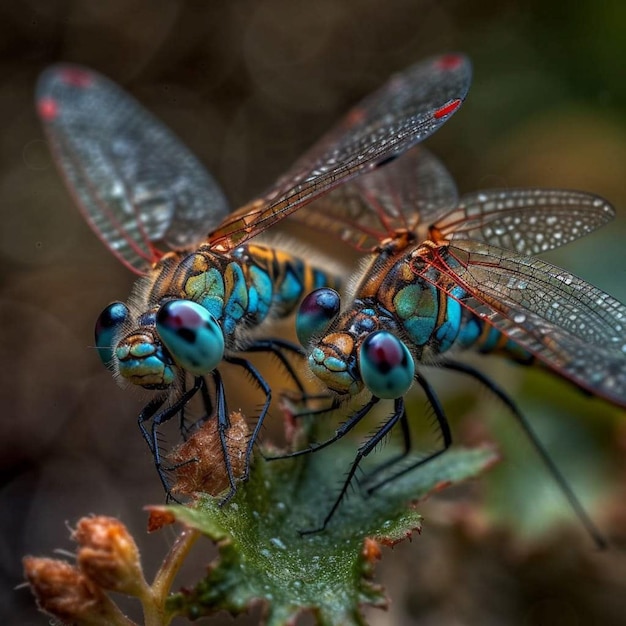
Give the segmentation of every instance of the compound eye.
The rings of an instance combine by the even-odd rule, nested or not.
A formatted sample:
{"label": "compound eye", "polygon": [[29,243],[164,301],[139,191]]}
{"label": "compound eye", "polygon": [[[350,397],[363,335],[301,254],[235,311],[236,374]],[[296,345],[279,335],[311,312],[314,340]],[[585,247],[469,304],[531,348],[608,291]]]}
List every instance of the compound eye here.
{"label": "compound eye", "polygon": [[160,338],[176,363],[182,368],[195,375],[203,375],[212,371],[222,361],[225,349],[223,332],[217,320],[203,307],[197,303],[186,300],[172,300],[163,305],[156,314],[156,329]]}
{"label": "compound eye", "polygon": [[114,348],[113,344],[120,331],[128,320],[130,316],[129,308],[122,302],[114,302],[106,307],[99,316],[96,322],[95,329],[95,343],[100,357],[105,366],[112,370],[112,363],[114,356],[113,352]]}
{"label": "compound eye", "polygon": [[365,338],[359,349],[359,360],[361,377],[367,388],[376,396],[383,399],[393,399],[403,396],[408,390],[412,384],[415,372],[415,367],[413,358],[405,344],[390,332],[382,330],[371,333]]}
{"label": "compound eye", "polygon": [[309,293],[303,300],[298,310],[296,317],[296,333],[300,344],[304,347],[308,347],[313,337],[319,337],[323,335],[330,325],[336,318],[340,308],[340,296],[336,290],[329,288],[320,288]]}

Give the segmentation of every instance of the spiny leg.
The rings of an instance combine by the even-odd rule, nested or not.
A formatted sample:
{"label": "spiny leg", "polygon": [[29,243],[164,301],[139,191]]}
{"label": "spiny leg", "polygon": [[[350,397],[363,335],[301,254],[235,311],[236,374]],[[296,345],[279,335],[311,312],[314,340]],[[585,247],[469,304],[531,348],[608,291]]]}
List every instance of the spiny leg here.
{"label": "spiny leg", "polygon": [[274,338],[272,339],[261,339],[255,340],[250,344],[245,346],[244,352],[268,352],[272,354],[279,360],[299,390],[302,396],[306,396],[306,391],[298,375],[291,364],[285,356],[284,351],[292,352],[301,359],[306,355],[301,347],[289,341]]}
{"label": "spiny leg", "polygon": [[361,419],[365,416],[380,399],[373,395],[368,402],[349,418],[339,426],[332,437],[321,443],[315,443],[311,444],[306,448],[283,455],[271,457],[264,457],[269,461],[280,460],[299,456],[317,451],[326,447],[332,444],[340,439],[359,423]]}
{"label": "spiny leg", "polygon": [[251,457],[254,445],[257,439],[270,405],[272,396],[271,388],[255,367],[248,360],[238,357],[228,357],[224,359],[230,363],[237,365],[243,368],[246,372],[250,374],[265,395],[265,401],[261,410],[247,446],[244,467],[244,473],[242,477],[244,481],[248,480],[249,474]]}
{"label": "spiny leg", "polygon": [[399,453],[388,459],[376,467],[365,476],[364,483],[370,482],[374,477],[393,465],[399,462],[403,459],[410,453],[412,446],[412,441],[406,409],[406,405],[404,405],[404,409],[399,421],[401,427],[402,435],[403,450]]}
{"label": "spiny leg", "polygon": [[[181,408],[179,415],[179,431],[184,441],[186,441],[189,434],[190,427],[186,426],[186,417],[185,404]],[[186,379],[185,372],[181,369],[180,378],[180,382],[181,388],[183,395],[187,390],[186,383]]]}
{"label": "spiny leg", "polygon": [[158,411],[167,399],[167,394],[160,394],[160,395],[152,399],[142,410],[138,417],[138,424],[143,437],[150,449],[152,455],[154,455],[154,450],[150,434],[145,427],[145,422],[149,421]]}
{"label": "spiny leg", "polygon": [[339,398],[329,393],[313,394],[308,394],[295,398],[291,394],[284,392],[281,393],[281,398],[285,398],[288,400],[299,402],[311,400],[328,400],[329,402],[327,406],[314,409],[308,409],[299,410],[291,414],[294,419],[301,419],[329,415],[342,405],[342,400]]}
{"label": "spiny leg", "polygon": [[[224,462],[230,487],[229,491],[219,504],[221,506],[225,505],[236,493],[236,485],[226,439],[230,424],[223,382],[218,370],[217,369],[212,372],[215,388],[215,406],[217,421],[217,426],[220,443],[223,454]],[[209,393],[204,386],[202,393],[203,401],[208,409],[212,405]]]}
{"label": "spiny leg", "polygon": [[539,456],[563,493],[577,516],[599,549],[607,548],[607,542],[595,525],[587,513],[563,475],[558,468],[531,427],[529,422],[506,392],[493,381],[478,370],[467,364],[446,359],[440,364],[447,369],[469,375],[479,382],[504,403],[514,417],[537,452]]}
{"label": "spiny leg", "polygon": [[[195,378],[193,387],[182,394],[176,402],[159,413],[157,412],[167,399],[167,395],[162,395],[152,400],[141,412],[138,419],[138,423],[141,431],[150,449],[154,459],[156,469],[163,486],[169,497],[169,485],[162,467],[161,458],[158,442],[158,427],[162,424],[170,419],[182,409],[205,383],[202,377]],[[145,426],[145,422],[152,418],[151,432],[149,434]]]}
{"label": "spiny leg", "polygon": [[[421,459],[386,478],[373,486],[367,488],[367,494],[370,495],[383,486],[405,474],[425,464],[444,453],[452,445],[452,437],[450,427],[446,416],[438,397],[429,382],[419,374],[416,374],[415,379],[423,389],[432,408],[443,440],[443,447],[429,454]],[[396,462],[402,458],[398,457]]]}
{"label": "spiny leg", "polygon": [[185,427],[185,430],[180,432],[186,442],[190,434],[192,434],[208,420],[215,415],[215,409],[214,402],[209,391],[207,380],[205,378],[205,384],[201,387],[202,401],[204,411],[202,416],[196,419],[189,427]]}
{"label": "spiny leg", "polygon": [[[290,352],[300,359],[306,356],[304,351],[301,346],[283,339],[274,338],[270,339],[261,339],[255,340],[244,348],[244,352],[268,352],[274,355],[280,362],[298,389],[299,394],[297,400],[301,402],[305,402],[309,400],[324,399],[332,398],[334,407],[334,398],[327,393],[310,394],[306,390],[296,371],[286,357],[284,352]],[[297,418],[303,415],[308,415],[307,411],[296,415]],[[325,409],[319,412],[327,412],[332,409]],[[290,397],[287,392],[285,396]]]}
{"label": "spiny leg", "polygon": [[302,535],[313,534],[324,530],[336,511],[344,497],[358,467],[361,461],[373,451],[376,447],[389,433],[392,429],[405,413],[404,401],[401,396],[394,401],[394,412],[390,418],[375,432],[373,436],[358,448],[355,458],[351,466],[340,492],[321,525],[316,528],[298,532]]}

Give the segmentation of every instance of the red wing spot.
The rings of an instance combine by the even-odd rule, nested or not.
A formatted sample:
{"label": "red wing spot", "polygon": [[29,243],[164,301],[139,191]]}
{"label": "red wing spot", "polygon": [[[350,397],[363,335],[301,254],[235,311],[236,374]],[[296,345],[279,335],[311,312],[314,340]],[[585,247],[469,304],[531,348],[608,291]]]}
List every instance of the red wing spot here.
{"label": "red wing spot", "polygon": [[50,121],[56,118],[58,114],[59,110],[58,103],[55,99],[47,97],[39,100],[37,107],[39,115],[42,119],[46,121]]}
{"label": "red wing spot", "polygon": [[349,112],[346,118],[347,125],[351,126],[359,124],[363,122],[366,116],[364,110],[360,108],[356,108]]}
{"label": "red wing spot", "polygon": [[462,101],[460,99],[456,99],[440,108],[433,113],[433,116],[437,119],[439,119],[447,116],[454,112],[461,104]]}
{"label": "red wing spot", "polygon": [[441,70],[450,71],[456,70],[462,63],[462,57],[458,55],[450,54],[452,55],[446,55],[437,60],[435,64],[436,67]]}
{"label": "red wing spot", "polygon": [[60,77],[63,82],[73,87],[84,88],[89,86],[93,83],[92,75],[86,71],[75,68],[68,68],[60,71]]}

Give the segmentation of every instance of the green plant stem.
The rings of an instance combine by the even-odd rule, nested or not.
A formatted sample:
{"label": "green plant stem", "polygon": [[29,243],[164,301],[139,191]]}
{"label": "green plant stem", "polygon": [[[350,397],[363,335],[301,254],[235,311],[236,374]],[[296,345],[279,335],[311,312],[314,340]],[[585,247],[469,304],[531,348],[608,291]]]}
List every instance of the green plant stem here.
{"label": "green plant stem", "polygon": [[184,529],[177,538],[164,560],[156,575],[152,586],[146,586],[145,592],[140,598],[143,607],[145,626],[167,626],[175,615],[165,613],[165,603],[175,577],[196,540],[200,536],[200,532],[192,529]]}

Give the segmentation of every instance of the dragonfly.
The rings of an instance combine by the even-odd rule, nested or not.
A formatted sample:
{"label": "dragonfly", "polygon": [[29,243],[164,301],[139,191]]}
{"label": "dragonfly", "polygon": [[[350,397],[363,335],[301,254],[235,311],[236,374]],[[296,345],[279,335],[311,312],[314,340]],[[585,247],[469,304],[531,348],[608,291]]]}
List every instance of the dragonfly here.
{"label": "dragonfly", "polygon": [[225,362],[242,368],[266,397],[247,445],[242,481],[248,478],[252,451],[271,402],[272,391],[262,374],[244,354],[264,351],[278,357],[297,386],[302,390],[298,375],[286,359],[286,353],[302,354],[299,345],[265,335],[269,320],[291,314],[306,294],[319,287],[338,287],[338,279],[292,253],[249,241],[298,209],[358,176],[372,171],[431,135],[460,108],[471,82],[471,62],[462,54],[447,54],[427,59],[392,77],[388,83],[355,107],[264,194],[232,213],[218,184],[181,142],[134,99],[107,78],[91,70],[75,65],[55,65],[41,75],[36,90],[36,107],[60,172],[88,223],[113,254],[140,277],[127,303],[115,302],[106,307],[96,322],[95,340],[101,359],[119,380],[151,390],[155,394],[138,417],[139,426],[153,456],[163,487],[170,493],[158,442],[158,426],[180,414],[194,396],[200,394],[207,418],[215,416],[230,487],[223,504],[232,497],[237,489],[225,443],[229,425],[227,397],[219,366]]}
{"label": "dragonfly", "polygon": [[[294,219],[332,236],[370,257],[351,294],[343,302],[337,290],[326,287],[313,291],[303,301],[296,316],[296,332],[306,350],[310,369],[333,395],[332,410],[363,393],[370,398],[338,427],[333,436],[287,455],[297,456],[325,448],[351,431],[381,399],[393,400],[393,413],[359,448],[336,499],[320,526],[302,533],[322,531],[332,519],[361,463],[396,426],[402,431],[403,452],[371,472],[363,481],[368,494],[446,451],[452,443],[451,431],[439,398],[424,373],[424,367],[433,365],[469,375],[501,399],[521,424],[597,544],[604,541],[523,416],[507,393],[477,369],[454,358],[465,350],[504,355],[522,364],[537,364],[567,380],[588,393],[626,408],[626,305],[569,272],[536,257],[583,236],[612,220],[615,212],[610,203],[595,194],[561,189],[492,189],[459,195],[453,178],[436,158],[419,145],[389,164],[336,190],[294,215]],[[404,398],[413,385],[423,390],[436,418],[443,445],[404,466],[412,445]]]}

